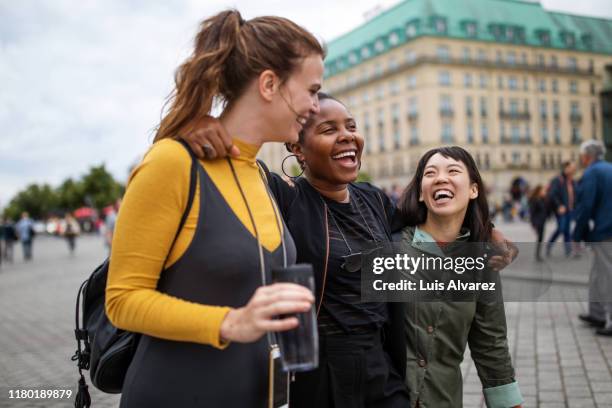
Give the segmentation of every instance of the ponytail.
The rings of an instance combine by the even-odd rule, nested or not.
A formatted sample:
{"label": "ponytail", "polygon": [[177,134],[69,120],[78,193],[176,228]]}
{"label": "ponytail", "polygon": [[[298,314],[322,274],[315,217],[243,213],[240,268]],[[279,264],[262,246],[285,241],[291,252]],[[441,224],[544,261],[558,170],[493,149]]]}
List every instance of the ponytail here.
{"label": "ponytail", "polygon": [[315,54],[325,55],[324,49],[315,37],[304,29],[287,19],[279,17],[259,17],[245,22],[237,10],[227,10],[203,21],[197,34],[193,53],[175,72],[175,88],[166,101],[170,107],[159,125],[154,142],[166,138],[175,137],[194,121],[210,113],[216,97],[226,105],[239,98],[251,80],[267,69],[271,69],[283,80],[287,79],[302,58]]}

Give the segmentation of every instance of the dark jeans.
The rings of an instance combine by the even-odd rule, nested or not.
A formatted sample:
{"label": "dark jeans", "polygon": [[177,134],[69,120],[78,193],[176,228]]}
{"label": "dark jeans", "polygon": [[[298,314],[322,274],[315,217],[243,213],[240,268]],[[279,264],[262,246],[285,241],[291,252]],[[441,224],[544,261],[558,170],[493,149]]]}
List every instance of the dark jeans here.
{"label": "dark jeans", "polygon": [[573,216],[571,211],[562,215],[556,214],[557,228],[550,238],[548,242],[547,250],[549,253],[554,243],[560,235],[563,235],[565,246],[565,254],[568,255],[571,253],[571,223]]}
{"label": "dark jeans", "polygon": [[380,331],[369,334],[320,336],[320,352],[319,367],[315,370],[296,374],[295,381],[290,384],[291,408],[409,408],[409,395],[402,379],[393,367],[389,355],[383,348]]}
{"label": "dark jeans", "polygon": [[32,258],[32,246],[33,242],[30,238],[30,240],[22,241],[22,245],[24,258],[26,260],[31,260]]}
{"label": "dark jeans", "polygon": [[533,225],[533,227],[537,235],[536,254],[536,258],[540,259],[541,255],[541,246],[544,239],[545,229],[545,223],[541,222],[543,223],[538,223]]}

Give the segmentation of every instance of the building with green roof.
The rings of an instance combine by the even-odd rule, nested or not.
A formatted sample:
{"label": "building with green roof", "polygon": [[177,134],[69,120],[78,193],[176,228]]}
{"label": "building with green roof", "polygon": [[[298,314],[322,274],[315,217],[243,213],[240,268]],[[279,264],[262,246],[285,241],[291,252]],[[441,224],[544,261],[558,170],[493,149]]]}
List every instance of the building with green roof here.
{"label": "building with green roof", "polygon": [[329,42],[325,68],[325,90],[344,101],[355,118],[366,142],[362,169],[381,187],[406,186],[420,157],[428,149],[446,144],[455,144],[467,147],[476,159],[495,200],[499,202],[515,178],[525,179],[530,185],[545,184],[558,172],[562,161],[578,159],[578,144],[589,138],[606,139],[603,129],[611,130],[609,107],[611,92],[604,92],[606,82],[612,83],[612,20],[561,13],[545,9],[540,3],[514,0],[405,0],[379,14],[347,33]]}

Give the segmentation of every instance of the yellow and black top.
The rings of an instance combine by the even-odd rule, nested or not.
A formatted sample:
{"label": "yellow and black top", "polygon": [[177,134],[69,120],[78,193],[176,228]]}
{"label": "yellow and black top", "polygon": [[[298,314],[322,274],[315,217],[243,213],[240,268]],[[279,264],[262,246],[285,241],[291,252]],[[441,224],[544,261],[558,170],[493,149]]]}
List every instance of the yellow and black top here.
{"label": "yellow and black top", "polygon": [[[184,254],[193,238],[200,213],[200,187],[198,183],[190,213],[174,247],[170,248],[183,211],[187,205],[191,160],[188,153],[180,143],[171,139],[166,139],[155,143],[132,174],[122,203],[114,233],[106,296],[106,308],[109,318],[117,327],[166,339],[199,343],[222,347],[219,337],[220,325],[229,309],[226,305],[211,305],[199,304],[169,296],[156,290],[163,264],[169,251],[170,255],[165,267],[171,266]],[[233,140],[242,153],[233,163],[251,208],[263,247],[270,251],[279,247],[280,239],[271,202],[268,198],[256,161],[257,147]],[[254,230],[237,186],[225,159],[200,163],[235,215],[249,232],[254,236]],[[205,255],[214,258],[214,252]]]}
{"label": "yellow and black top", "polygon": [[[243,307],[262,283],[258,246],[246,205],[226,160],[208,161],[197,167],[198,183],[192,209],[174,247],[170,248],[188,197],[191,162],[188,152],[177,141],[165,140],[155,144],[132,176],[119,214],[113,243],[107,287],[106,308],[110,320],[120,328],[143,333],[125,378],[120,407],[213,406],[265,406],[267,400],[268,346],[266,337],[249,344],[222,344],[219,337],[220,326],[230,307]],[[295,248],[292,238],[277,216],[255,160],[257,148],[236,141],[244,156],[232,162],[252,212],[261,241],[266,269],[266,282],[270,282],[270,267],[282,266],[283,256],[278,224],[284,236],[288,264],[295,262]],[[163,264],[169,252],[167,264]]]}

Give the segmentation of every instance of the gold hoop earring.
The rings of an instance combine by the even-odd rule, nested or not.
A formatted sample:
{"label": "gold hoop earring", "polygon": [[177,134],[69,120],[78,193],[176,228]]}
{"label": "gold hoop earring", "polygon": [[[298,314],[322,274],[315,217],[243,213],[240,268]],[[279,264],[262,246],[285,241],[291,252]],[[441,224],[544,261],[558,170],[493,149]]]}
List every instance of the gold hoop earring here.
{"label": "gold hoop earring", "polygon": [[[292,179],[298,178],[299,177],[304,173],[304,169],[303,165],[299,162],[299,160],[296,154],[290,154],[284,158],[281,164],[281,170],[284,175]],[[287,173],[284,168],[285,161],[291,157],[295,157],[298,162],[299,163],[300,163],[301,169],[303,171],[296,176],[291,176],[288,174]]]}

